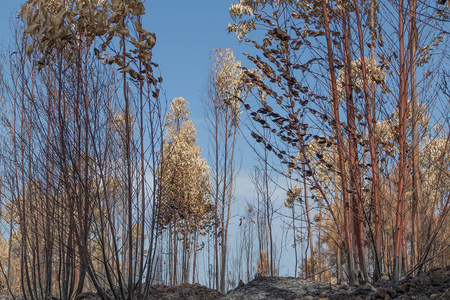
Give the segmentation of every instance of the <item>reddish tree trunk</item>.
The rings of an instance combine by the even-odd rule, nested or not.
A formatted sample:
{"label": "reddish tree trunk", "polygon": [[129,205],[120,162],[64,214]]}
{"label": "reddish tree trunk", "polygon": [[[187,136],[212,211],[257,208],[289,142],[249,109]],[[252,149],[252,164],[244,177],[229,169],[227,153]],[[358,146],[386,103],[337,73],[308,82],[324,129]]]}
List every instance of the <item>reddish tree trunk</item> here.
{"label": "reddish tree trunk", "polygon": [[349,210],[348,190],[346,169],[345,164],[344,149],[341,128],[339,117],[339,111],[337,93],[337,89],[335,69],[333,62],[333,52],[330,32],[327,2],[328,1],[322,0],[323,15],[325,34],[327,42],[327,54],[330,77],[331,89],[331,94],[333,109],[333,122],[336,129],[337,148],[338,152],[340,172],[342,184],[342,196],[344,208],[344,220],[345,242],[344,248],[346,252],[349,282],[350,284],[354,284],[356,280],[353,259],[353,249],[351,241],[350,229]]}
{"label": "reddish tree trunk", "polygon": [[[378,178],[379,174],[378,165],[378,160],[376,152],[375,129],[372,118],[369,94],[369,89],[367,77],[367,71],[365,57],[361,17],[361,13],[358,1],[355,2],[357,24],[358,30],[359,44],[361,56],[362,71],[362,75],[364,87],[365,113],[369,136],[369,147],[372,169],[372,183],[373,197],[375,209],[375,234],[374,243],[375,265],[374,275],[375,281],[379,278],[381,274],[379,258],[380,250],[380,226],[379,209],[380,211],[379,202],[379,191]],[[375,23],[374,22],[374,4],[372,0],[371,9],[371,30],[374,30]],[[374,40],[372,40],[372,50],[374,53]],[[372,70],[374,69],[374,65],[372,65]],[[373,52],[371,56],[374,56]],[[373,97],[375,96],[373,92]]]}
{"label": "reddish tree trunk", "polygon": [[412,268],[418,264],[419,256],[419,234],[420,230],[419,213],[418,207],[420,202],[421,192],[419,173],[419,138],[418,129],[419,125],[418,122],[419,110],[417,92],[416,67],[416,61],[417,43],[418,35],[416,23],[416,16],[417,0],[410,0],[410,56],[411,62],[410,73],[411,91],[412,113],[412,149],[413,147],[412,156],[413,181],[412,218],[412,233],[411,258]]}

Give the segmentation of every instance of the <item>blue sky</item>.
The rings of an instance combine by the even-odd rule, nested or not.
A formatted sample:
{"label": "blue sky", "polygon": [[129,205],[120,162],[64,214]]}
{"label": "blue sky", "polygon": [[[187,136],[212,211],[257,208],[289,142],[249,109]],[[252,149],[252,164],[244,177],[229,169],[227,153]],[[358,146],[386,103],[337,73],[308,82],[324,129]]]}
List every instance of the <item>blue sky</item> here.
{"label": "blue sky", "polygon": [[242,52],[245,52],[244,48],[248,49],[245,44],[239,44],[234,34],[227,33],[227,26],[231,21],[228,11],[230,5],[237,1],[227,0],[214,1],[208,0],[186,1],[162,1],[146,0],[146,14],[143,18],[143,25],[150,31],[156,33],[157,41],[153,54],[153,60],[159,64],[163,79],[163,88],[169,101],[178,96],[184,97],[191,105],[191,116],[198,131],[199,143],[206,156],[208,143],[206,125],[203,121],[205,117],[202,100],[202,94],[204,93],[210,69],[210,51],[214,48],[231,48],[239,59],[243,60]]}

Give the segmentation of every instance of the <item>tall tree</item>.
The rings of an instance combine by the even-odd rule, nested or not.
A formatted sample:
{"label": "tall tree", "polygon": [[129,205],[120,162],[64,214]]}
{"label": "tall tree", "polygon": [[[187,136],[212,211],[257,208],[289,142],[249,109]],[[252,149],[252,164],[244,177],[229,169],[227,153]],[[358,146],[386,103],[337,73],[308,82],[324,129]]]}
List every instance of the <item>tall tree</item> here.
{"label": "tall tree", "polygon": [[[189,108],[185,98],[178,97],[173,99],[166,117],[165,132],[161,154],[161,161],[159,167],[163,171],[162,176],[158,178],[159,197],[158,201],[159,221],[163,227],[171,230],[172,235],[173,251],[172,255],[173,265],[172,284],[176,284],[180,273],[183,283],[188,282],[191,259],[190,253],[194,256],[193,266],[193,274],[195,274],[195,261],[197,249],[198,233],[206,232],[208,224],[211,220],[210,215],[213,210],[213,205],[210,201],[210,170],[205,160],[201,156],[201,148],[197,145],[196,130],[193,123],[189,117]],[[183,240],[181,255],[181,273],[176,269],[179,264],[178,257],[178,240]],[[192,243],[193,253],[189,251]]]}
{"label": "tall tree", "polygon": [[216,288],[224,294],[227,271],[227,249],[231,204],[234,193],[234,187],[237,170],[235,163],[235,149],[239,131],[241,110],[241,100],[248,94],[248,88],[243,79],[243,72],[240,68],[240,62],[236,60],[231,49],[219,49],[211,51],[212,66],[208,81],[206,106],[209,111],[208,115],[213,149],[212,178],[213,196],[215,208],[215,264]]}

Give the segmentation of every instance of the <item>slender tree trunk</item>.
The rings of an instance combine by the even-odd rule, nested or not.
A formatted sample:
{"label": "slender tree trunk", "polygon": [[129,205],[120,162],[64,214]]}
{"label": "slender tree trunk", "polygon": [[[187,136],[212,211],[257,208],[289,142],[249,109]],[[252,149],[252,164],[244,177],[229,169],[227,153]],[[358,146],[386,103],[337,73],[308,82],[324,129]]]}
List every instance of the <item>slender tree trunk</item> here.
{"label": "slender tree trunk", "polygon": [[355,111],[354,106],[351,73],[351,62],[350,35],[348,23],[347,22],[348,14],[345,3],[341,8],[341,13],[344,42],[344,63],[347,67],[345,69],[345,85],[346,97],[347,119],[349,130],[349,166],[352,171],[350,174],[350,183],[352,204],[353,216],[353,224],[355,241],[356,259],[356,263],[364,275],[365,280],[368,281],[368,276],[365,262],[364,239],[364,224],[359,174],[358,155],[356,136]]}
{"label": "slender tree trunk", "polygon": [[[139,83],[139,110],[140,124],[139,128],[140,146],[140,162],[141,166],[140,170],[141,174],[140,178],[141,184],[141,202],[140,231],[139,243],[135,243],[140,245],[139,265],[138,274],[138,299],[143,299],[142,288],[142,282],[144,274],[144,254],[145,232],[145,211],[146,207],[145,190],[145,164],[144,141],[144,118],[143,87],[143,83],[142,79]],[[149,240],[150,245],[149,246],[148,256],[147,258],[150,262],[152,251],[152,246],[153,241]],[[142,64],[143,63],[139,62],[139,70],[143,69],[142,68]],[[141,17],[139,16],[137,21],[141,25]],[[154,121],[150,119],[150,124]],[[151,279],[147,278],[147,283]],[[149,111],[150,115],[153,112]],[[151,139],[154,137],[150,137]]]}
{"label": "slender tree trunk", "polygon": [[[401,246],[402,250],[402,255],[401,274],[405,274],[408,269],[407,256],[406,234],[406,200],[402,201],[403,209],[402,207],[403,215],[402,222],[401,226],[402,234],[401,233],[402,239],[402,244]],[[406,171],[405,169],[405,173],[406,175]],[[406,144],[405,147],[406,149]]]}
{"label": "slender tree trunk", "polygon": [[315,280],[314,255],[314,251],[313,238],[311,225],[310,210],[309,205],[308,190],[306,182],[306,176],[305,165],[306,164],[302,163],[303,185],[304,193],[304,197],[307,222],[308,234],[308,241],[310,252],[311,268],[309,272],[308,271],[308,267],[307,260],[305,265],[306,269],[306,276],[312,275],[312,279]]}
{"label": "slender tree trunk", "polygon": [[421,229],[419,219],[419,207],[421,192],[419,169],[419,135],[418,131],[419,127],[419,114],[420,114],[418,102],[417,90],[416,67],[416,58],[418,34],[417,30],[416,19],[417,0],[409,0],[410,4],[410,58],[411,62],[410,69],[411,98],[412,108],[412,167],[413,171],[412,173],[413,177],[412,186],[413,193],[412,206],[412,235],[411,256],[412,268],[418,264],[419,256],[419,234]]}
{"label": "slender tree trunk", "polygon": [[188,238],[188,233],[189,229],[185,227],[184,229],[183,238],[183,248],[182,267],[182,283],[187,283],[188,281],[188,276],[189,254],[189,248],[188,250],[189,245]]}
{"label": "slender tree trunk", "polygon": [[[46,266],[45,275],[46,279],[45,286],[45,297],[49,297],[52,295],[53,257],[53,251],[54,237],[55,235],[52,230],[52,220],[54,221],[55,211],[55,207],[51,203],[50,195],[55,189],[50,187],[51,182],[54,182],[54,154],[52,145],[54,141],[53,131],[51,125],[51,109],[52,105],[49,97],[47,117],[47,132],[48,136],[46,140],[46,149],[50,154],[50,159],[46,160],[46,178],[46,187],[45,191],[46,207],[46,213],[47,217],[46,224],[46,229],[45,229],[47,238],[45,244],[45,260]],[[31,151],[32,137],[32,128],[29,126],[28,136],[29,150],[28,156],[30,160],[29,164],[30,164],[29,168],[31,171],[31,159],[32,155]],[[32,115],[33,110],[33,105],[30,100],[29,110]],[[30,117],[30,125],[32,122],[32,117]],[[32,73],[32,78],[35,76]],[[34,82],[33,78],[31,82]]]}
{"label": "slender tree trunk", "polygon": [[295,260],[294,277],[297,278],[298,276],[298,260],[297,241],[296,233],[295,216],[295,201],[294,201],[292,209],[292,216],[293,232],[294,246]]}
{"label": "slender tree trunk", "polygon": [[321,204],[319,204],[319,214],[318,233],[318,271],[320,272],[319,275],[319,281],[322,281],[322,266],[321,261],[322,257],[321,240],[321,236],[322,210]]}
{"label": "slender tree trunk", "polygon": [[[337,172],[334,172],[334,186],[335,198],[335,202],[337,209],[336,208],[338,218],[337,222],[340,226],[342,221],[341,220],[341,206],[339,193],[338,184],[338,176]],[[337,254],[337,271],[336,269],[337,282],[339,283],[341,282],[343,278],[342,261],[342,248],[341,250],[342,245],[338,245]],[[333,157],[335,162],[337,162],[338,161],[336,145],[333,145]],[[335,131],[334,128],[333,131]]]}
{"label": "slender tree trunk", "polygon": [[[375,127],[374,126],[375,118],[372,120],[371,108],[369,96],[368,76],[367,72],[364,47],[361,19],[361,13],[358,2],[355,2],[358,32],[360,53],[361,53],[362,75],[364,88],[365,108],[365,114],[369,135],[369,147],[372,169],[372,186],[375,210],[375,238],[374,245],[375,267],[374,275],[375,281],[380,277],[380,264],[379,260],[380,248],[380,232],[379,209],[380,211],[379,202],[379,188],[378,179],[379,175],[378,164],[378,160],[376,152],[376,144],[374,131]],[[374,30],[374,4],[372,0],[371,7],[371,30]],[[374,44],[375,42],[372,33],[372,58],[374,57]],[[368,281],[367,271],[365,274],[365,280]],[[374,63],[372,59],[372,71],[374,69]],[[375,91],[371,94],[375,97]]]}
{"label": "slender tree trunk", "polygon": [[[158,197],[161,198],[162,189],[157,189],[157,192],[153,191],[151,195],[152,202],[151,209],[152,210],[151,214],[149,248],[148,253],[149,257],[147,261],[146,284],[144,294],[148,294],[148,292],[154,279],[154,271],[156,271],[156,263],[158,243],[158,236],[154,233],[159,231],[159,222],[157,222],[157,217],[159,213],[159,207],[157,204]],[[158,172],[157,161],[157,152],[158,154],[156,143],[158,126],[154,126],[159,124],[159,137],[163,137],[163,129],[161,117],[161,109],[157,98],[153,108],[151,100],[148,103],[148,108],[149,114],[151,155],[153,180],[152,185],[154,190],[156,189],[158,184],[157,179],[159,176],[161,178],[164,171],[162,167]],[[148,99],[151,99],[151,91],[149,88],[147,94]],[[161,156],[164,157],[164,153],[162,147],[160,149]],[[160,262],[162,259],[162,254],[160,257]],[[146,77],[150,75],[146,73]]]}
{"label": "slender tree trunk", "polygon": [[[225,292],[225,287],[226,265],[226,243],[225,228],[226,218],[225,211],[227,195],[228,163],[229,165],[228,158],[228,138],[226,138],[224,145],[224,161],[223,178],[221,212],[221,224],[220,233],[222,245],[221,246],[220,272],[219,290],[223,295]],[[229,121],[228,110],[225,113],[225,132],[228,137],[229,125]]]}
{"label": "slender tree trunk", "polygon": [[214,129],[215,130],[214,135],[215,157],[215,184],[216,188],[215,193],[214,229],[214,263],[215,289],[219,291],[219,242],[218,244],[219,238],[219,218],[218,214],[219,200],[219,191],[220,187],[219,176],[219,137],[218,133],[219,127],[218,120],[219,122],[219,109],[216,103],[218,100],[214,99],[215,103],[214,104],[215,119],[214,120],[215,124]]}
{"label": "slender tree trunk", "polygon": [[401,277],[402,249],[402,237],[405,214],[404,208],[405,196],[406,154],[406,136],[407,116],[406,112],[407,102],[407,80],[405,55],[404,34],[404,4],[403,0],[399,0],[399,57],[400,61],[399,66],[399,70],[400,76],[399,81],[399,96],[398,100],[399,110],[399,171],[398,194],[395,225],[394,249],[393,272],[393,279],[397,280]]}
{"label": "slender tree trunk", "polygon": [[[376,176],[374,176],[373,180],[375,220],[375,242],[376,254],[378,254],[378,261],[375,266],[374,281],[381,278],[381,261],[380,257],[381,253],[381,245],[380,222],[380,216],[381,212],[380,210],[379,187],[379,162],[378,153],[375,146],[377,140],[375,127],[376,121],[376,117],[375,96],[376,86],[374,83],[372,86],[372,96],[371,100],[372,114],[372,129],[374,144],[374,161],[372,161],[372,168],[377,168],[374,170]],[[375,44],[376,40],[375,17],[375,0],[371,0],[371,66],[373,71],[375,68]],[[379,195],[375,195],[375,191],[377,191]]]}
{"label": "slender tree trunk", "polygon": [[169,223],[168,227],[169,227],[168,237],[167,240],[169,257],[168,258],[168,265],[169,280],[171,285],[175,284],[174,283],[173,276],[173,245],[172,238],[173,240],[172,224]]}
{"label": "slender tree trunk", "polygon": [[225,220],[225,224],[222,249],[222,254],[221,277],[221,288],[220,290],[222,294],[225,294],[226,264],[227,266],[227,247],[229,223],[231,208],[231,202],[233,193],[234,173],[234,163],[233,165],[234,159],[236,139],[238,131],[238,124],[232,124],[233,132],[233,138],[231,147],[230,166],[230,178],[228,194],[227,208],[227,212]]}
{"label": "slender tree trunk", "polygon": [[193,249],[193,253],[194,257],[193,258],[193,265],[192,270],[193,268],[192,277],[192,284],[195,284],[196,268],[197,261],[198,243],[198,230],[196,230],[194,234]]}
{"label": "slender tree trunk", "polygon": [[[132,296],[131,290],[133,285],[134,272],[133,271],[133,221],[132,200],[132,188],[133,180],[132,182],[131,149],[131,138],[130,106],[130,102],[127,91],[126,73],[125,71],[123,78],[123,94],[125,102],[125,140],[126,178],[126,182],[127,214],[127,224],[128,254],[128,282],[127,286],[128,292],[128,299],[131,300]],[[124,65],[126,65],[125,59],[126,57],[125,40],[122,41],[123,47],[122,52],[124,61]],[[123,242],[125,243],[125,239]]]}
{"label": "slender tree trunk", "polygon": [[266,213],[267,223],[269,234],[269,247],[270,253],[269,258],[270,274],[273,278],[274,274],[274,261],[273,246],[272,223],[272,218],[270,200],[269,188],[268,167],[268,156],[267,149],[265,149],[264,152],[264,188],[266,209]]}
{"label": "slender tree trunk", "polygon": [[178,260],[177,262],[178,250],[178,224],[177,226],[178,220],[178,216],[176,216],[175,219],[174,224],[173,243],[173,278],[172,285],[177,285],[178,281],[177,275],[177,268]]}
{"label": "slender tree trunk", "polygon": [[353,260],[353,253],[350,234],[349,207],[348,196],[347,177],[345,164],[344,151],[343,153],[344,147],[342,137],[339,112],[335,69],[333,59],[333,51],[330,32],[328,9],[326,0],[322,0],[322,6],[325,32],[327,43],[327,55],[330,78],[331,96],[333,108],[333,124],[336,129],[337,146],[339,159],[340,172],[342,184],[342,195],[344,207],[344,219],[345,241],[344,249],[346,250],[347,261],[349,282],[350,284],[354,284],[356,282],[355,271]]}

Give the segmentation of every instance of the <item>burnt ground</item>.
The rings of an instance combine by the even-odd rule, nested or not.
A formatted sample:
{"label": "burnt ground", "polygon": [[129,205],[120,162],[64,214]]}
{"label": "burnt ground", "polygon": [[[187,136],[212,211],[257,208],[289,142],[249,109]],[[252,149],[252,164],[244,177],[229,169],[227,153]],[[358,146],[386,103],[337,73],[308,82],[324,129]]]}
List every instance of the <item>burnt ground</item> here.
{"label": "burnt ground", "polygon": [[[366,299],[406,299],[423,299],[450,300],[450,266],[443,268],[423,272],[416,277],[409,277],[397,282],[385,280],[381,280],[376,283],[350,287],[346,285],[333,285],[314,281],[283,277],[276,278],[266,277],[257,278],[247,284],[243,284],[224,295],[198,284],[183,284],[179,286],[166,286],[161,284],[153,286],[146,300],[160,299],[165,300],[179,299],[192,300],[198,299],[202,300],[209,299],[232,300],[256,300],[263,299],[286,300],[338,300],[353,299],[357,300]],[[84,298],[78,296],[76,300],[99,300],[98,296],[91,293]]]}
{"label": "burnt ground", "polygon": [[227,300],[241,300],[245,299],[252,300],[262,299],[291,300],[327,300],[364,299],[429,299],[450,300],[450,265],[447,268],[431,270],[420,274],[416,277],[409,277],[397,282],[385,280],[381,280],[372,285],[368,284],[352,287],[345,285],[334,285],[313,281],[304,280],[293,278],[258,278],[226,294],[220,299]]}

